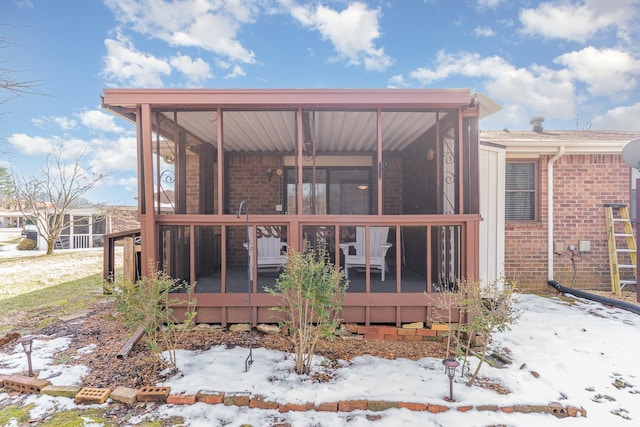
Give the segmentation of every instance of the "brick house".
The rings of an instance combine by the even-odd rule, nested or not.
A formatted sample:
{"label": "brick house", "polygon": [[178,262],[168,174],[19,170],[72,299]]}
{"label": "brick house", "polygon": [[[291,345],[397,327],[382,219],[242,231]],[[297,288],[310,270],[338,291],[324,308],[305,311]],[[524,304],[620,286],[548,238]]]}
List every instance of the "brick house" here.
{"label": "brick house", "polygon": [[[604,203],[625,203],[635,212],[635,179],[637,171],[630,168],[623,160],[621,154],[623,148],[629,141],[640,137],[640,132],[592,131],[545,131],[540,127],[530,131],[480,131],[480,143],[487,143],[497,151],[504,150],[505,162],[505,184],[501,184],[505,195],[504,224],[504,272],[506,277],[516,277],[520,289],[547,290],[547,280],[553,279],[565,285],[585,289],[611,289]],[[579,252],[579,242],[591,247],[589,251]],[[574,246],[574,255],[568,248]]]}
{"label": "brick house", "polygon": [[[139,207],[142,275],[151,261],[173,277],[195,284],[198,322],[227,324],[247,321],[247,294],[251,292],[256,322],[270,322],[275,299],[263,290],[277,279],[278,268],[262,268],[267,257],[258,249],[270,240],[289,248],[326,247],[333,262],[339,266],[350,265],[350,284],[340,316],[346,321],[364,324],[429,321],[444,289],[459,279],[493,275],[502,262],[493,250],[480,258],[481,248],[490,247],[501,229],[481,219],[480,189],[487,175],[479,173],[480,160],[488,152],[478,142],[478,121],[501,108],[487,98],[464,89],[378,90],[318,90],[104,89],[103,108],[136,124],[138,137]],[[111,274],[112,240],[106,243],[105,276]],[[281,251],[270,256],[271,261],[281,259]],[[372,256],[384,246],[384,254]]]}

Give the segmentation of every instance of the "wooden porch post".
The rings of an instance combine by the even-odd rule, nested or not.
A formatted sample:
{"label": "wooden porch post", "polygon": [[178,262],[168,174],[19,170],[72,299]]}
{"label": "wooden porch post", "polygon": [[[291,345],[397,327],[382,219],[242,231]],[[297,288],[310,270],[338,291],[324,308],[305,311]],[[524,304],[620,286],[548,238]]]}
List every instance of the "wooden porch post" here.
{"label": "wooden porch post", "polygon": [[379,106],[377,109],[377,164],[378,168],[377,175],[377,215],[380,216],[383,214],[383,193],[382,182],[383,184],[382,175],[383,171],[382,142],[382,110]]}
{"label": "wooden porch post", "polygon": [[140,208],[144,210],[141,216],[141,236],[142,240],[141,261],[141,270],[143,276],[148,276],[149,272],[148,270],[149,262],[153,262],[154,266],[157,261],[157,242],[154,203],[154,196],[153,173],[151,108],[149,104],[142,104],[140,108],[139,121],[138,128],[142,130],[140,132],[141,138],[139,141],[141,152],[139,170],[139,187],[142,193],[139,198]]}
{"label": "wooden porch post", "polygon": [[302,108],[297,108],[297,137],[296,146],[297,152],[296,161],[297,165],[296,192],[297,205],[296,214],[300,215],[304,212],[303,205],[303,143],[304,137],[302,119],[303,121],[302,112]]}
{"label": "wooden porch post", "polygon": [[[221,107],[217,107],[216,110],[217,119],[216,123],[217,145],[217,198],[216,211],[217,215],[224,215],[224,210],[225,197],[224,188],[224,160],[223,137],[223,116]],[[221,229],[221,294],[226,293],[227,267],[227,226],[222,224]],[[226,327],[226,310],[222,310],[222,322]]]}

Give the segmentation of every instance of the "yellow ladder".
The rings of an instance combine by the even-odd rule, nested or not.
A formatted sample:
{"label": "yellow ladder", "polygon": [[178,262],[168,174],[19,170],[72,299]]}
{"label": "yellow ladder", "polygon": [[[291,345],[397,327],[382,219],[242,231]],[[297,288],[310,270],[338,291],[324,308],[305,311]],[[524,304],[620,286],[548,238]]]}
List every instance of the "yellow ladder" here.
{"label": "yellow ladder", "polygon": [[[621,296],[621,289],[628,284],[637,285],[637,250],[632,225],[630,220],[628,208],[625,204],[605,204],[605,214],[607,231],[612,292],[617,296]],[[629,271],[621,280],[621,269]],[[629,278],[631,269],[633,269],[633,279]],[[619,257],[623,258],[623,265]]]}

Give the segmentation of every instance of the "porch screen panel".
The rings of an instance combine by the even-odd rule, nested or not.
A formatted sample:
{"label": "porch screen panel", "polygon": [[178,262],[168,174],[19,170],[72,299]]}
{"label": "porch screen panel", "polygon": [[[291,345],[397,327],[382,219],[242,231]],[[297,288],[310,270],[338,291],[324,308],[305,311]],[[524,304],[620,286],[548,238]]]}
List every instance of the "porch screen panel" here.
{"label": "porch screen panel", "polygon": [[81,248],[86,248],[91,247],[92,241],[90,240],[90,236],[91,216],[79,215],[71,215],[72,220],[71,226],[73,237],[71,244],[72,248],[76,249]]}
{"label": "porch screen panel", "polygon": [[432,228],[431,251],[432,291],[445,291],[452,288],[462,277],[462,231],[460,226],[452,225],[450,226],[438,226]]}
{"label": "porch screen panel", "polygon": [[222,141],[221,145],[225,155],[223,178],[226,198],[225,207],[229,213],[235,212],[243,199],[248,202],[251,213],[258,214],[268,214],[283,213],[283,206],[288,185],[284,173],[284,156],[296,152],[296,128],[295,111],[287,110],[262,110],[232,111],[222,110]]}
{"label": "porch screen panel", "polygon": [[[303,174],[303,213],[312,214],[369,215],[372,209],[371,205],[372,181],[370,168],[328,167],[318,165],[315,169],[315,187],[313,183],[313,168],[305,168]],[[287,207],[289,212],[295,212],[296,204],[296,174],[294,168],[286,169],[287,192]]]}
{"label": "porch screen panel", "polygon": [[[395,229],[392,230],[393,234],[389,239],[395,244],[389,251],[388,261],[390,266],[391,271],[395,272],[396,268],[400,268],[401,272],[401,292],[406,293],[425,292],[427,289],[427,261],[428,257],[426,240],[427,232],[426,226],[404,226],[400,228],[400,247],[396,247]],[[396,267],[396,252],[400,252],[400,264]]]}
{"label": "porch screen panel", "polygon": [[103,235],[106,234],[106,219],[105,215],[94,215],[92,218],[92,240],[93,238],[92,247],[102,247],[104,243],[103,240]]}
{"label": "porch screen panel", "polygon": [[458,145],[456,136],[457,134],[455,127],[451,126],[444,129],[441,140],[441,191],[439,203],[438,213],[445,214],[455,214],[459,213],[459,179],[460,179],[458,167]]}
{"label": "porch screen panel", "polygon": [[463,177],[464,191],[464,213],[468,214],[479,213],[479,152],[478,129],[478,117],[465,117],[463,120],[463,147],[464,169]]}
{"label": "porch screen panel", "polygon": [[200,293],[221,293],[221,226],[194,226],[195,256],[195,281],[196,283],[195,292]]}
{"label": "porch screen panel", "polygon": [[191,238],[189,226],[160,226],[159,230],[160,262],[159,268],[172,278],[182,282],[190,283],[191,279],[190,274],[190,244]]}
{"label": "porch screen panel", "polygon": [[154,111],[152,115],[153,125],[153,158],[154,162],[153,166],[154,186],[155,191],[153,195],[156,212],[160,214],[170,214],[176,212],[175,199],[175,186],[176,176],[175,167],[177,156],[177,146],[175,142],[175,127],[174,114],[170,112]]}
{"label": "porch screen panel", "polygon": [[[345,272],[345,278],[350,281],[347,292],[366,293],[386,293],[396,292],[397,288],[396,277],[394,269],[395,265],[391,249],[395,246],[394,241],[395,232],[393,227],[372,224],[368,228],[364,225],[340,227],[340,239],[339,243],[340,253],[340,264]],[[367,267],[369,271],[367,276]]]}
{"label": "porch screen panel", "polygon": [[[436,122],[436,113],[430,112],[391,110],[383,110],[381,115],[382,139],[382,163],[376,168],[374,178],[381,177],[383,200],[383,214],[402,214],[404,202],[417,206],[424,214],[429,208],[420,198],[434,198],[430,194],[435,188],[435,178],[428,176],[435,173],[435,160],[432,154],[435,153],[435,139],[434,126]],[[402,161],[405,156],[408,161]]]}
{"label": "porch screen panel", "polygon": [[57,239],[54,245],[55,249],[70,249],[71,247],[70,237],[71,233],[71,218],[72,218],[69,214],[65,214],[63,221],[64,227]]}
{"label": "porch screen panel", "polygon": [[251,292],[265,293],[265,288],[271,288],[275,286],[275,282],[287,262],[288,238],[288,226],[273,224],[251,224],[247,234],[247,225],[228,227],[227,256],[227,279],[225,293],[247,293],[251,286]]}
{"label": "porch screen panel", "polygon": [[[336,110],[314,110],[304,109],[301,116],[302,140],[298,146],[302,150],[303,172],[303,205],[298,212],[305,214],[369,214],[376,200],[371,200],[375,190],[375,178],[372,182],[373,169],[377,170],[377,162],[370,161],[377,149],[377,112],[369,110],[356,111]],[[290,213],[295,208],[296,194],[296,170],[287,177],[287,203]],[[366,168],[350,168],[350,166],[362,165],[363,157],[369,157]],[[328,159],[335,160],[328,164]]]}

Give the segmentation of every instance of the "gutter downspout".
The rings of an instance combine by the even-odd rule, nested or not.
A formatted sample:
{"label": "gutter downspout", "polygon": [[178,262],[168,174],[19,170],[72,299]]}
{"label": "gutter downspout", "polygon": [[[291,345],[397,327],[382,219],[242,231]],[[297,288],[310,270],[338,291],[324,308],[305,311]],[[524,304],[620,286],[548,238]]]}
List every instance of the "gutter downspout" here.
{"label": "gutter downspout", "polygon": [[547,207],[548,247],[548,280],[554,280],[554,221],[553,205],[554,197],[553,184],[554,180],[553,169],[553,164],[565,154],[565,146],[561,146],[556,154],[552,158],[548,160],[547,167],[547,188],[548,192],[547,199],[548,207]]}

